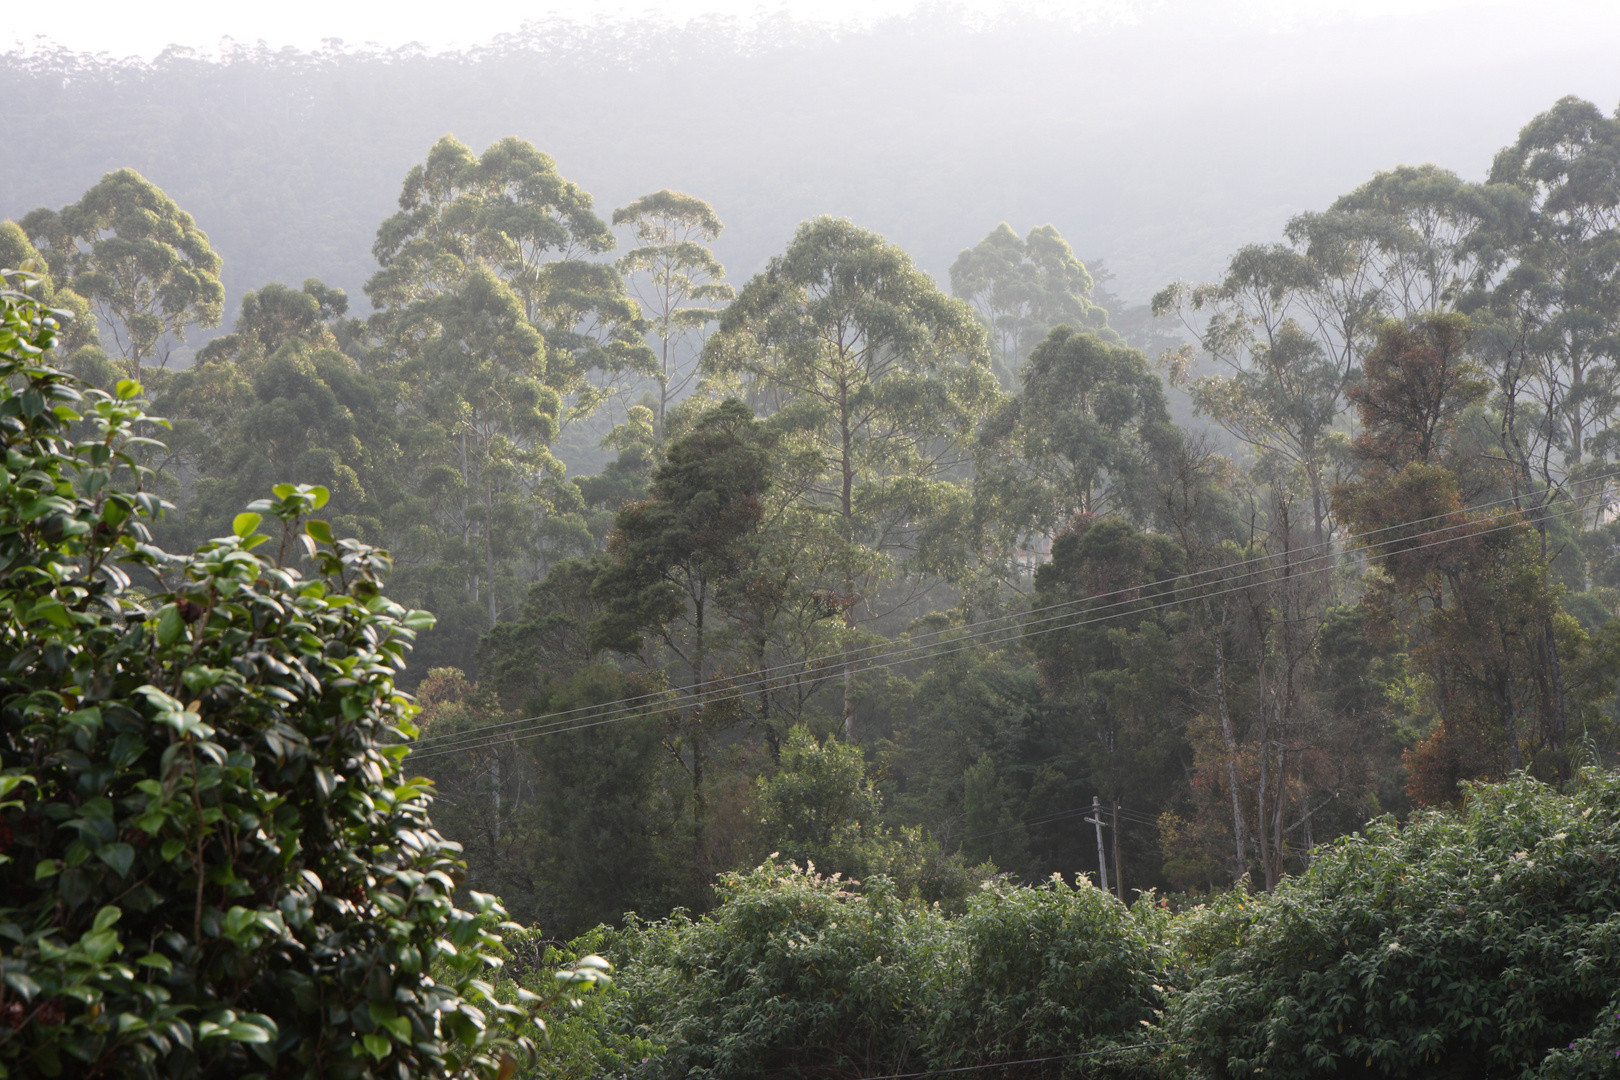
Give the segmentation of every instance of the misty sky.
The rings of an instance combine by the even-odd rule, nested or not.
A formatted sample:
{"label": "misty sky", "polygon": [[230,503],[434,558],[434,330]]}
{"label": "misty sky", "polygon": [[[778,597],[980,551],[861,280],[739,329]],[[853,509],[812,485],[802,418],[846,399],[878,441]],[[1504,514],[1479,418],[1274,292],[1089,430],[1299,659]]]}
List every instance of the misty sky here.
{"label": "misty sky", "polygon": [[[212,0],[154,0],[136,5],[124,0],[85,0],[69,9],[43,4],[13,5],[0,41],[13,45],[57,44],[78,51],[150,58],[170,43],[210,51],[224,38],[310,49],[329,39],[393,47],[415,42],[437,51],[480,44],[528,23],[557,18],[577,21],[646,19],[678,23],[712,14],[749,21],[782,13],[802,22],[865,23],[917,10],[918,0],[793,0],[763,4],[750,0],[662,0],[657,4],[606,0],[487,0],[471,5],[446,5],[440,0],[282,0],[265,4],[227,4]],[[1219,4],[1206,0],[1027,0],[970,0],[966,3],[933,4],[991,19],[1008,12],[1064,13],[1084,22],[1156,21],[1220,7],[1227,22],[1246,23],[1260,32],[1285,30],[1312,23],[1410,17],[1450,13],[1462,23],[1477,15],[1512,23],[1522,15],[1524,33],[1533,39],[1561,31],[1565,19],[1580,19],[1588,32],[1620,38],[1620,3],[1609,0],[1232,0]]]}
{"label": "misty sky", "polygon": [[[155,99],[90,105],[84,114],[42,114],[33,136],[55,146],[48,170],[23,157],[0,169],[0,218],[70,202],[110,168],[136,167],[197,216],[226,258],[231,298],[268,280],[299,281],[311,273],[360,295],[376,224],[393,211],[400,178],[436,138],[451,131],[477,149],[508,134],[536,142],[607,209],[665,185],[712,199],[729,226],[716,249],[736,277],[756,272],[806,217],[844,215],[894,240],[941,280],[954,256],[1004,219],[1020,231],[1051,222],[1086,259],[1105,259],[1119,295],[1140,303],[1172,279],[1208,280],[1241,244],[1274,241],[1293,214],[1323,208],[1382,169],[1430,161],[1477,181],[1524,123],[1568,93],[1611,111],[1620,98],[1620,0],[991,0],[918,6],[918,0],[792,0],[772,6],[741,0],[549,0],[446,5],[440,0],[283,0],[258,6],[189,0],[85,0],[70,10],[30,4],[10,13],[0,40],[149,59],[170,42],[216,55],[222,39],[312,50],[329,38],[389,48],[415,42],[434,52],[481,45],[528,25],[544,40],[546,21],[687,24],[709,12],[746,31],[787,18],[866,27],[749,52],[749,34],[694,34],[743,44],[659,85],[660,100],[677,115],[717,117],[700,138],[645,106],[657,63],[562,72],[544,64],[514,67],[487,81],[449,64],[433,88],[391,84],[382,64],[365,87],[346,79],[303,88],[323,104],[295,134],[274,89],[244,68],[235,96],[211,101],[203,129]],[[333,158],[327,137],[351,128],[367,147],[363,160]],[[130,130],[85,121],[129,109]],[[1073,18],[1072,32],[1031,14]],[[142,93],[181,85],[156,79]]]}

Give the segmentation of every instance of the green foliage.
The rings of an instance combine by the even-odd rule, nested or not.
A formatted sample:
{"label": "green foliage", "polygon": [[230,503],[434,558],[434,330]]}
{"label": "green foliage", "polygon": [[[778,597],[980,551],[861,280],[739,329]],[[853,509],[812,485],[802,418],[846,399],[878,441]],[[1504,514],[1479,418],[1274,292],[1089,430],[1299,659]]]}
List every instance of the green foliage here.
{"label": "green foliage", "polygon": [[867,775],[864,757],[860,748],[829,738],[819,743],[804,727],[794,727],[783,744],[776,773],[757,780],[762,842],[775,850],[787,861],[813,865],[821,872],[859,879],[886,869],[882,850],[885,838],[881,822],[882,799]]}
{"label": "green foliage", "polygon": [[994,885],[970,899],[966,913],[948,923],[947,969],[933,976],[921,1049],[932,1069],[1076,1055],[1077,1060],[1048,1062],[1034,1071],[1039,1076],[1155,1076],[1154,1054],[1143,1048],[1163,1002],[1168,915],[1147,896],[1130,909],[1085,881],[1070,887],[1057,874],[1046,884],[1035,888]]}
{"label": "green foliage", "polygon": [[[500,953],[503,962],[493,983],[496,996],[503,1001],[523,1001],[526,994],[548,1000],[552,1006],[546,1010],[546,1050],[518,1075],[524,1080],[576,1080],[628,1073],[643,1061],[662,1052],[662,1048],[642,1036],[624,1034],[610,1026],[607,1004],[613,999],[600,991],[613,989],[612,969],[598,954],[605,951],[611,933],[599,927],[564,945],[545,938],[537,928],[503,930]],[[574,982],[575,974],[586,977]]]}
{"label": "green foliage", "polygon": [[[861,601],[900,572],[937,573],[950,566],[956,553],[934,538],[953,533],[967,494],[964,483],[973,431],[999,399],[983,331],[965,303],[945,296],[902,250],[846,220],[824,216],[802,224],[788,248],[745,286],[704,349],[704,369],[716,386],[734,387],[776,410],[775,423],[787,443],[809,463],[801,501],[828,517],[837,534],[820,538],[829,555],[818,586],[835,589],[845,617],[844,646],[854,648]],[[854,664],[848,664],[844,678],[846,736],[856,734]]]}
{"label": "green foliage", "polygon": [[1590,775],[1568,796],[1524,777],[1499,785],[1473,785],[1461,814],[1422,812],[1403,827],[1386,818],[1322,851],[1305,874],[1284,882],[1272,896],[1232,896],[1189,918],[1180,935],[1189,965],[1187,990],[1173,999],[1163,1028],[1195,1075],[1214,1077],[1341,1075],[1454,1077],[1615,1076],[1615,989],[1620,968],[1620,776]]}
{"label": "green foliage", "polygon": [[592,371],[611,376],[632,370],[651,372],[654,359],[641,337],[647,328],[615,269],[582,258],[610,250],[616,241],[605,223],[592,212],[590,195],[558,174],[554,161],[525,140],[510,137],[494,142],[479,156],[447,134],[431,148],[425,162],[412,168],[401,187],[400,211],[381,225],[372,251],[382,267],[365,289],[388,323],[388,312],[403,311],[441,291],[456,288],[467,274],[482,269],[512,292],[522,321],[543,338],[552,362],[545,370],[547,384],[558,396],[573,398],[571,416],[589,416],[604,399],[606,387],[588,382]]}
{"label": "green foliage", "polygon": [[771,482],[765,432],[746,404],[730,399],[704,414],[692,429],[667,448],[665,461],[653,474],[650,499],[621,508],[609,548],[610,559],[591,590],[604,608],[591,628],[591,646],[633,653],[641,651],[644,633],[656,634],[679,653],[691,671],[690,682],[700,696],[708,675],[708,618],[725,585],[738,576],[748,560],[747,538],[759,528],[763,510],[762,499]]}
{"label": "green foliage", "polygon": [[1322,850],[1310,869],[1266,896],[1233,891],[1177,916],[1147,893],[1130,910],[1093,886],[987,884],[956,918],[901,901],[886,878],[860,887],[775,863],[723,878],[721,906],[700,920],[680,915],[574,945],[602,949],[620,961],[622,997],[607,1002],[594,1039],[604,1041],[634,1033],[667,1050],[643,1066],[654,1076],[744,1077],[781,1072],[810,1076],[908,1072],[1022,1062],[1034,1076],[1240,1076],[1615,1077],[1620,973],[1620,775],[1590,774],[1568,795],[1527,779],[1473,787],[1463,812],[1421,812],[1405,827],[1387,818]]}
{"label": "green foliage", "polygon": [[971,302],[990,332],[1004,380],[1012,379],[1034,347],[1053,329],[1061,325],[1095,333],[1115,343],[1119,336],[1107,328],[1108,312],[1090,301],[1094,279],[1051,224],[1033,227],[1023,240],[1003,221],[973,248],[963,250],[951,265],[949,273],[953,296]]}
{"label": "green foliage", "polygon": [[721,875],[720,904],[711,915],[695,921],[681,914],[650,924],[633,924],[611,942],[611,955],[635,977],[621,981],[622,999],[611,1006],[622,1023],[644,1029],[668,1051],[647,1064],[648,1075],[722,1080],[784,1073],[815,1077],[884,1073],[903,1059],[912,1010],[937,961],[942,923],[937,913],[902,902],[883,879],[871,880],[857,893],[836,880],[770,862],[746,874]]}
{"label": "green foliage", "polygon": [[1027,1071],[1037,1077],[1152,1075],[1143,1049],[1161,990],[1165,914],[1146,903],[1134,914],[1089,884],[1071,888],[1057,881],[1038,888],[985,886],[959,918],[946,918],[937,908],[901,900],[886,877],[873,878],[860,887],[772,861],[747,874],[724,875],[719,908],[696,922],[681,914],[653,924],[633,924],[609,940],[609,952],[620,961],[622,997],[606,1006],[619,1030],[636,1030],[668,1049],[645,1066],[653,1076],[750,1077],[782,1072],[817,1077],[953,1068],[1033,1057],[1050,1058]]}
{"label": "green foliage", "polygon": [[[0,432],[8,458],[0,503],[1,611],[0,747],[4,751],[0,935],[7,939],[0,1065],[9,1075],[250,1076],[503,1075],[503,1060],[528,1049],[527,1006],[499,1004],[481,977],[499,938],[453,902],[458,846],[441,838],[427,817],[432,787],[402,773],[414,707],[393,684],[415,632],[432,619],[389,602],[380,592],[388,558],[309,516],[328,501],[325,489],[281,484],[190,557],[168,555],[147,541],[161,503],[143,488],[140,385],[121,381],[115,395],[85,389],[49,363],[59,317],[23,294],[0,295]],[[475,907],[492,916],[494,900],[474,895]],[[132,587],[130,573],[152,579],[145,592]]]}
{"label": "green foliage", "polygon": [[218,276],[223,263],[191,216],[135,170],[126,168],[106,174],[76,202],[56,212],[41,208],[24,217],[22,227],[42,250],[54,278],[88,300],[111,331],[128,377],[138,377],[144,363],[166,368],[174,343],[184,341],[188,326],[217,326],[223,312],[224,290]]}
{"label": "green foliage", "polygon": [[1022,392],[1009,400],[981,428],[980,482],[976,487],[990,543],[1004,552],[1032,535],[1051,536],[1075,514],[1129,514],[1140,520],[1153,490],[1152,469],[1175,433],[1166,408],[1163,386],[1141,352],[1108,342],[1094,333],[1058,326],[1032,350],[1021,372]]}
{"label": "green foliage", "polygon": [[[1066,604],[1078,613],[1105,612],[1112,616],[1108,621],[1080,617],[1075,625],[1033,635],[1028,645],[1036,657],[1048,699],[1066,706],[1069,736],[1061,765],[1071,781],[1071,807],[1099,793],[1105,802],[1169,803],[1174,793],[1162,787],[1185,743],[1174,718],[1189,711],[1176,675],[1178,656],[1189,645],[1187,614],[1165,604],[1184,565],[1184,555],[1166,535],[1141,531],[1122,519],[1081,517],[1054,540],[1051,560],[1036,572],[1038,605]],[[1140,834],[1125,845],[1128,860],[1143,847]],[[1120,887],[1117,860],[1109,875],[1116,889]],[[1131,875],[1134,887],[1146,884],[1139,872]],[[1094,865],[1094,854],[1083,865]]]}
{"label": "green foliage", "polygon": [[678,348],[687,336],[700,332],[724,310],[710,305],[735,298],[735,289],[722,281],[725,271],[708,247],[724,229],[712,206],[694,196],[665,189],[642,197],[613,213],[613,225],[632,225],[637,245],[615,262],[619,272],[629,278],[661,346],[660,364],[654,375],[659,385],[657,422],[662,425],[669,405],[678,398],[699,372],[696,363],[688,363],[683,371]]}

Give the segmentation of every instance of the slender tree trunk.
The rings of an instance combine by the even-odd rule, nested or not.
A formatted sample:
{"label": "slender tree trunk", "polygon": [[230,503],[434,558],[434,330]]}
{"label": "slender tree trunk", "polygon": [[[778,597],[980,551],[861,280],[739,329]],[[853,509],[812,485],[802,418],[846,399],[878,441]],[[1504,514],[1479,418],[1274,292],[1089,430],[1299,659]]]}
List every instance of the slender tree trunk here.
{"label": "slender tree trunk", "polygon": [[1114,882],[1116,894],[1121,901],[1125,902],[1125,893],[1120,859],[1119,822],[1119,803],[1117,798],[1112,798],[1111,802],[1112,810],[1111,818],[1112,822],[1112,851],[1114,875]]}
{"label": "slender tree trunk", "polygon": [[[466,428],[462,428],[459,439],[461,488],[460,495],[461,539],[464,546],[470,542],[470,529],[469,508],[467,493],[469,487],[467,441]],[[471,578],[471,592],[473,601],[477,602],[479,598],[479,589],[478,576],[475,571]]]}
{"label": "slender tree trunk", "polygon": [[662,371],[663,377],[661,381],[658,420],[658,431],[661,439],[663,433],[672,376],[669,358],[670,348],[670,334],[669,317],[667,310],[662,321]]}
{"label": "slender tree trunk", "polygon": [[492,834],[493,842],[498,843],[500,839],[501,819],[501,772],[498,752],[492,751],[489,760],[488,773],[492,798]]}
{"label": "slender tree trunk", "polygon": [[[1567,710],[1564,683],[1562,677],[1561,662],[1551,613],[1543,614],[1541,630],[1551,691],[1550,741],[1552,750],[1563,751],[1567,742]],[[1538,529],[1543,562],[1550,574],[1551,568],[1548,562],[1548,542],[1544,504],[1538,518]]]}
{"label": "slender tree trunk", "polygon": [[692,768],[693,816],[693,869],[697,895],[702,895],[702,890],[708,884],[706,870],[706,804],[704,754],[703,740],[700,731],[694,726],[691,735],[693,761]]}
{"label": "slender tree trunk", "polygon": [[489,625],[492,630],[497,622],[497,601],[495,585],[496,578],[493,551],[492,519],[493,499],[488,483],[486,481],[486,508],[484,526],[484,534],[487,578],[489,586],[488,592],[488,608]]}
{"label": "slender tree trunk", "polygon": [[[1548,734],[1552,749],[1562,751],[1567,744],[1567,704],[1559,654],[1551,614],[1543,615],[1541,629],[1543,661],[1549,686]],[[1529,455],[1519,438],[1516,427],[1516,395],[1507,394],[1503,425],[1505,450],[1510,450],[1518,466],[1513,475],[1513,506],[1520,510],[1519,482],[1522,477],[1526,493],[1535,491],[1534,472]],[[1551,574],[1546,518],[1553,490],[1550,472],[1543,457],[1543,489],[1536,501],[1535,517],[1543,563]],[[1578,463],[1583,453],[1578,413],[1570,417],[1572,457]],[[1522,767],[1522,758],[1515,738],[1510,747],[1510,761],[1514,768]],[[1577,367],[1575,379],[1581,378]]]}
{"label": "slender tree trunk", "polygon": [[699,894],[707,882],[706,849],[706,794],[704,786],[705,769],[702,732],[705,682],[706,648],[705,632],[706,584],[701,584],[695,594],[695,637],[692,666],[692,696],[695,703],[693,721],[690,728],[693,759],[692,774],[693,790],[694,868]]}
{"label": "slender tree trunk", "polygon": [[1277,747],[1277,784],[1274,799],[1272,828],[1273,832],[1272,852],[1276,867],[1273,877],[1275,882],[1280,882],[1284,867],[1284,848],[1285,844],[1284,813],[1287,804],[1286,767],[1286,750],[1280,741]]}
{"label": "slender tree trunk", "polygon": [[[856,626],[854,582],[846,561],[844,585],[845,627],[843,685],[844,698],[843,707],[845,738],[852,743],[856,738],[856,724],[854,698],[855,663],[853,633]],[[853,489],[854,473],[852,437],[849,416],[848,385],[841,381],[839,390],[841,452],[841,498],[840,507],[843,518],[845,548],[853,543]]]}
{"label": "slender tree trunk", "polygon": [[1265,687],[1263,660],[1257,662],[1257,680],[1259,684],[1260,727],[1258,743],[1259,753],[1259,773],[1257,787],[1257,838],[1265,888],[1269,894],[1275,887],[1273,856],[1269,842],[1267,795],[1271,777],[1269,748],[1270,736],[1270,714]]}
{"label": "slender tree trunk", "polygon": [[1245,816],[1241,807],[1238,759],[1239,753],[1226,690],[1224,646],[1222,640],[1223,628],[1214,625],[1207,598],[1205,602],[1206,617],[1211,623],[1216,662],[1215,690],[1224,748],[1226,752],[1229,787],[1233,814],[1233,827],[1236,861],[1234,868],[1234,882],[1241,881],[1248,876],[1248,854]]}

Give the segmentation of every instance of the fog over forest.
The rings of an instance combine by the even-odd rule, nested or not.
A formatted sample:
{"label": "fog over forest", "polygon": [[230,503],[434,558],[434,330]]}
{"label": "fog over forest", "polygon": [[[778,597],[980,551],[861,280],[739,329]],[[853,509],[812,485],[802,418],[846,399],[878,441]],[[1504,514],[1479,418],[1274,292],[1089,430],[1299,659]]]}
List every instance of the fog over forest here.
{"label": "fog over forest", "polygon": [[[311,45],[318,5],[149,13],[92,0],[0,56],[0,892],[0,1076],[548,1080],[1397,1078],[1620,1080],[1620,8],[1587,0],[1187,0],[819,13],[808,2],[745,14],[522,14],[407,2],[376,16],[377,43]],[[268,42],[198,41],[230,18],[260,19]]]}
{"label": "fog over forest", "polygon": [[1239,244],[1277,236],[1289,216],[1324,205],[1384,168],[1432,162],[1477,180],[1525,119],[1569,93],[1608,107],[1620,97],[1604,15],[1591,5],[1505,6],[1269,24],[1237,3],[1144,5],[1134,24],[1106,25],[1007,14],[983,27],[965,11],[940,8],[844,30],[778,18],[696,20],[683,24],[542,22],[462,53],[338,48],[312,53],[235,44],[203,55],[180,47],[149,63],[82,56],[42,46],[0,57],[9,143],[33,149],[0,162],[0,217],[66,204],[114,167],[133,166],[188,209],[223,256],[228,311],[247,288],[316,276],[362,302],[375,226],[392,212],[399,178],[446,132],[477,150],[506,134],[528,139],[555,158],[563,175],[591,192],[601,213],[665,186],[709,200],[727,227],[714,249],[734,280],[745,280],[810,216],[834,213],[887,236],[940,279],[954,256],[1004,219],[1020,232],[1051,222],[1084,260],[1105,259],[1116,293],[1138,305],[1170,280],[1210,278]]}

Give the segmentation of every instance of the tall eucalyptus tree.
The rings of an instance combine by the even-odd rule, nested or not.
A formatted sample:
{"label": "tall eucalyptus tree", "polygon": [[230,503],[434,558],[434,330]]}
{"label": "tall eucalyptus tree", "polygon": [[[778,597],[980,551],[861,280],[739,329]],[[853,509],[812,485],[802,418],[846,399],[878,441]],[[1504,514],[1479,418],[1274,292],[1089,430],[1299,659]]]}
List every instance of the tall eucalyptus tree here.
{"label": "tall eucalyptus tree", "polygon": [[[735,384],[770,411],[790,444],[820,459],[820,475],[806,485],[806,497],[825,508],[837,523],[839,549],[833,585],[845,612],[845,648],[852,651],[863,612],[873,617],[874,588],[897,573],[927,570],[932,530],[944,519],[966,510],[965,478],[974,430],[1000,399],[982,327],[967,304],[944,295],[902,250],[846,220],[824,217],[803,223],[788,248],[744,287],[704,349],[704,367],[718,385]],[[855,660],[847,651],[844,675],[845,734],[855,735]]]}
{"label": "tall eucalyptus tree", "polygon": [[189,213],[133,169],[124,168],[107,174],[74,203],[57,212],[42,208],[26,215],[20,224],[46,259],[56,283],[86,298],[110,335],[127,377],[138,379],[143,364],[166,369],[175,345],[184,342],[188,327],[218,325],[223,313],[224,289],[218,277],[223,263]]}
{"label": "tall eucalyptus tree", "polygon": [[613,225],[631,225],[637,245],[618,259],[614,266],[627,278],[659,340],[659,362],[655,377],[659,385],[658,420],[661,429],[667,410],[699,374],[694,362],[682,369],[680,347],[685,339],[700,332],[720,315],[722,309],[711,305],[732,300],[736,290],[722,280],[726,273],[708,246],[722,233],[723,225],[709,203],[688,194],[662,189],[613,212]]}
{"label": "tall eucalyptus tree", "polygon": [[1032,350],[1054,326],[1065,325],[1114,337],[1107,329],[1107,311],[1090,301],[1093,278],[1052,224],[1035,226],[1023,240],[1003,221],[973,248],[962,250],[948,271],[953,295],[972,304],[988,330],[1004,380],[1010,380]]}

